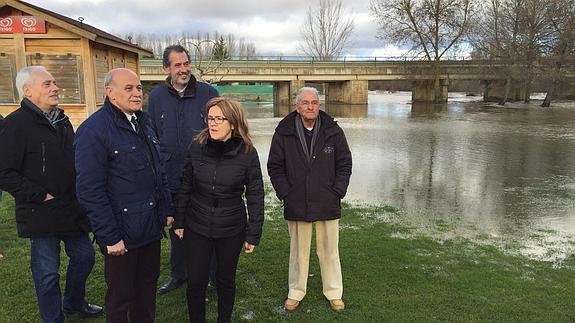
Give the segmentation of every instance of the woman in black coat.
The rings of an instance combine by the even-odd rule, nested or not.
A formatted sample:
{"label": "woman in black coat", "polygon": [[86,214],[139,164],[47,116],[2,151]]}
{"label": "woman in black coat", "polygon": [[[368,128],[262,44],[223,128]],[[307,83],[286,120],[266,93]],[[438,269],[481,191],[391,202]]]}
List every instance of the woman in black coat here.
{"label": "woman in black coat", "polygon": [[[176,199],[176,212],[173,226],[177,235],[184,240],[188,276],[187,299],[190,322],[205,322],[205,295],[208,282],[210,259],[214,251],[217,263],[216,278],[218,298],[218,322],[230,322],[235,298],[235,277],[240,251],[243,245],[246,253],[251,253],[259,242],[263,226],[264,192],[259,159],[249,134],[245,114],[239,103],[222,97],[215,97],[207,103],[207,128],[198,135],[190,148],[190,154],[182,176],[182,184]],[[247,203],[247,214],[245,205],[243,195]]]}

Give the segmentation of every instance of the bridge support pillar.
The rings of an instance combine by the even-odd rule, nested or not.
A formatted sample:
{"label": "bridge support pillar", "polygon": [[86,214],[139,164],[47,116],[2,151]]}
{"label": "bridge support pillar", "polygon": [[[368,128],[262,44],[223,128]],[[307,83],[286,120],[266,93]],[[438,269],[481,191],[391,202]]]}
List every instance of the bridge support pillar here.
{"label": "bridge support pillar", "polygon": [[447,102],[448,94],[448,79],[440,79],[440,91],[438,101],[435,100],[435,91],[434,80],[419,80],[414,82],[412,88],[412,102],[423,102],[436,103]]}
{"label": "bridge support pillar", "polygon": [[295,103],[296,95],[298,90],[306,85],[304,80],[292,80],[290,83],[291,90],[290,105],[296,104]]}
{"label": "bridge support pillar", "polygon": [[357,105],[355,104],[366,105],[368,102],[368,80],[349,80],[351,81],[337,82],[333,82],[327,83],[326,95],[325,102],[337,102],[346,104]]}
{"label": "bridge support pillar", "polygon": [[[485,85],[483,97],[485,102],[499,102],[504,98],[505,94],[505,88],[506,80],[494,80],[492,81],[485,81]],[[508,101],[518,101],[523,100],[526,94],[524,85],[516,81],[512,81],[511,86],[508,97]]]}
{"label": "bridge support pillar", "polygon": [[275,82],[273,91],[274,105],[274,116],[278,117],[287,115],[288,113],[292,111],[293,104],[295,103],[295,99],[296,93],[298,89],[305,86],[305,80],[293,80],[291,81]]}
{"label": "bridge support pillar", "polygon": [[290,95],[291,95],[290,90],[290,83],[288,82],[275,82],[273,86],[273,100],[274,106],[277,105],[290,105],[290,100],[291,102]]}

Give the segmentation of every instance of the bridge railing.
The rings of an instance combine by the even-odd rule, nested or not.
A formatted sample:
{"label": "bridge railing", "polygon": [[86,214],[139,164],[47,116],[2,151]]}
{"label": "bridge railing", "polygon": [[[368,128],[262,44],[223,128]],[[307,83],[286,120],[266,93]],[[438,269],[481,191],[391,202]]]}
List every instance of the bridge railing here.
{"label": "bridge railing", "polygon": [[[324,63],[358,62],[396,62],[403,61],[410,62],[417,61],[426,62],[428,61],[420,57],[410,56],[342,56],[329,59],[323,59],[318,57],[308,56],[280,55],[276,55],[272,56],[235,56],[225,61],[233,61],[237,62],[248,61],[278,61],[293,62]],[[471,56],[447,56],[441,60],[450,61],[467,61],[471,60]],[[155,59],[141,59],[144,61],[155,61],[161,58],[157,58]]]}

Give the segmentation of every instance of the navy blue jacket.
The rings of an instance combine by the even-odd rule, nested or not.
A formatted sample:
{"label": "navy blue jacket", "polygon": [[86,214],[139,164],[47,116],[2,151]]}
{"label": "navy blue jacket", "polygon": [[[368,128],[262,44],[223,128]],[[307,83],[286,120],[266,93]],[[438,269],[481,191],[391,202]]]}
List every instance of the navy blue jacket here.
{"label": "navy blue jacket", "polygon": [[176,193],[179,188],[183,169],[188,153],[188,149],[194,138],[202,129],[206,128],[205,115],[206,103],[212,98],[218,96],[218,92],[208,84],[199,82],[192,76],[181,98],[178,92],[171,85],[170,77],[162,84],[154,88],[149,96],[148,111],[151,117],[159,139],[162,158],[165,164],[169,187],[172,193]]}
{"label": "navy blue jacket", "polygon": [[146,139],[138,135],[132,128],[126,116],[106,99],[102,108],[89,117],[79,128],[74,144],[75,146],[78,199],[87,211],[98,244],[103,247],[113,245],[123,240],[127,249],[139,247],[162,238],[163,229],[171,200],[159,151],[159,145],[148,116],[142,112],[136,113],[140,127]]}

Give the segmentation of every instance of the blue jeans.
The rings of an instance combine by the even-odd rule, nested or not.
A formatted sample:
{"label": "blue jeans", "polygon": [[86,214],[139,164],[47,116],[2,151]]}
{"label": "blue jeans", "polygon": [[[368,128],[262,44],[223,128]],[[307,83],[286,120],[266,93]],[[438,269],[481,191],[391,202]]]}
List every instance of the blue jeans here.
{"label": "blue jeans", "polygon": [[[85,283],[92,269],[95,259],[95,252],[88,235],[83,233],[76,236],[55,236],[43,238],[31,238],[31,269],[37,297],[40,315],[43,323],[61,323],[64,319],[62,308],[71,309],[78,309],[85,304]],[[61,241],[64,242],[66,254],[69,258],[69,262],[66,279],[63,307],[59,281],[59,276]]]}

